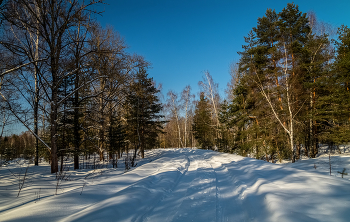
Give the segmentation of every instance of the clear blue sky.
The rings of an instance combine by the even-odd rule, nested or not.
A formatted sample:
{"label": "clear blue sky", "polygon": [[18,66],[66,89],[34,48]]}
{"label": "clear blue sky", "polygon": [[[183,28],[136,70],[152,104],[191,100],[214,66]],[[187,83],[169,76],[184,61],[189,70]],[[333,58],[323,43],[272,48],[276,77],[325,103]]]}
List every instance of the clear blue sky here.
{"label": "clear blue sky", "polygon": [[[279,0],[267,0],[259,1],[245,0],[241,1],[231,0],[106,0],[107,5],[101,6],[105,12],[98,19],[102,25],[110,25],[124,37],[125,41],[129,47],[128,52],[142,55],[153,65],[148,74],[158,83],[162,83],[164,96],[170,89],[181,92],[185,86],[189,84],[196,95],[199,90],[198,83],[202,78],[204,70],[208,70],[219,85],[220,94],[224,97],[224,90],[230,78],[229,73],[230,64],[239,59],[237,51],[241,51],[241,47],[244,43],[244,38],[251,29],[256,26],[258,17],[263,17],[268,7],[280,12],[291,1]],[[350,25],[350,0],[300,0],[294,1],[302,12],[314,11],[319,20],[338,26],[342,24]]]}
{"label": "clear blue sky", "polygon": [[[264,16],[266,9],[271,8],[279,12],[291,1],[279,0],[244,0],[240,1],[232,0],[104,0],[109,5],[103,5],[99,8],[105,11],[102,15],[97,17],[103,26],[110,25],[123,36],[128,46],[128,52],[143,55],[147,61],[152,62],[152,67],[149,71],[149,75],[158,83],[162,83],[164,96],[170,89],[180,93],[186,85],[191,85],[193,93],[198,97],[199,88],[198,81],[202,80],[203,72],[207,69],[211,74],[215,82],[219,83],[220,95],[225,96],[224,91],[230,79],[229,70],[230,64],[239,59],[237,51],[241,51],[241,47],[244,43],[244,38],[251,29],[256,26],[258,18]],[[297,0],[293,2],[298,5],[300,10],[305,13],[311,10],[315,12],[319,20],[338,26],[344,24],[350,26],[350,0]],[[10,131],[19,133],[26,130],[22,125],[16,124]]]}

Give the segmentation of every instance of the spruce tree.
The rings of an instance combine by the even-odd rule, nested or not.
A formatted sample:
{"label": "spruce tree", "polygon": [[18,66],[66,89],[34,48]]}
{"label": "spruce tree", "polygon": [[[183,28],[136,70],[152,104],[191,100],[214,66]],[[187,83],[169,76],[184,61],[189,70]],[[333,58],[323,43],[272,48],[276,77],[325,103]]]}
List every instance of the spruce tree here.
{"label": "spruce tree", "polygon": [[205,149],[211,148],[214,144],[214,136],[215,136],[214,132],[214,127],[212,121],[210,109],[210,105],[208,100],[209,99],[205,98],[203,91],[200,95],[200,100],[197,104],[195,110],[195,114],[193,118],[193,122],[192,129],[193,130],[195,139],[196,139],[201,147],[201,148]]}
{"label": "spruce tree", "polygon": [[122,122],[120,116],[118,116],[114,113],[110,118],[110,123],[108,129],[108,137],[107,135],[108,143],[108,148],[109,154],[113,161],[113,167],[117,167],[117,164],[116,159],[120,158],[120,155],[126,144],[126,132],[125,127]]}
{"label": "spruce tree", "polygon": [[233,138],[233,136],[234,135],[230,134],[229,125],[228,125],[230,121],[229,104],[228,103],[225,99],[224,101],[220,106],[219,112],[218,115],[218,119],[220,123],[219,127],[218,128],[219,133],[221,136],[221,138],[217,138],[216,144],[218,145],[219,150],[225,152],[229,152],[230,138]]}
{"label": "spruce tree", "polygon": [[[71,99],[66,99],[63,103],[63,110],[59,113],[58,117],[57,132],[58,132],[57,145],[58,156],[60,159],[60,171],[64,170],[63,169],[63,165],[64,157],[67,153],[72,142],[73,142],[72,137],[72,130],[73,128],[71,123],[73,118],[72,113],[70,110],[73,104]],[[73,83],[72,78],[67,78],[66,77],[59,88],[58,93],[58,98],[61,100],[65,98],[66,96],[72,92],[73,86],[72,88]]]}

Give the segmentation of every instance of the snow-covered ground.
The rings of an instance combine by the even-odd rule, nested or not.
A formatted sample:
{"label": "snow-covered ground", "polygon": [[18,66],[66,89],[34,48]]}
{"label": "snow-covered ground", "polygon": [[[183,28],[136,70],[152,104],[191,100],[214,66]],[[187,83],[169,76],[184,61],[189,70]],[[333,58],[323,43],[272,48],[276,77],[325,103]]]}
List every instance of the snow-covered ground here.
{"label": "snow-covered ground", "polygon": [[57,188],[56,176],[49,174],[49,166],[29,167],[25,184],[18,198],[19,177],[23,178],[26,167],[13,164],[0,168],[0,221],[153,221],[289,221],[350,221],[350,175],[342,177],[336,171],[345,168],[350,169],[350,156],[332,156],[333,176],[329,176],[328,155],[313,159],[300,161],[294,164],[279,165],[235,155],[196,149],[158,149],[146,152],[146,158],[140,161],[136,167],[125,173],[123,168],[111,169],[68,171],[66,175]]}

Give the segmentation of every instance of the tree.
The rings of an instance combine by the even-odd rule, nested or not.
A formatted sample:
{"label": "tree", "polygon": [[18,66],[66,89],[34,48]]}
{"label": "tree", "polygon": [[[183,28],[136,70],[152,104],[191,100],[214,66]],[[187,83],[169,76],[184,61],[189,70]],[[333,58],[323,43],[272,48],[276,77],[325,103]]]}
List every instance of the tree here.
{"label": "tree", "polygon": [[159,91],[152,82],[152,78],[148,78],[145,68],[140,68],[138,73],[137,73],[134,81],[130,87],[130,90],[126,98],[127,103],[126,104],[127,136],[131,145],[134,147],[134,154],[133,158],[135,161],[137,152],[139,150],[143,159],[145,149],[150,149],[155,147],[158,134],[162,132],[164,121],[158,120],[164,116],[159,114],[162,109],[162,106],[157,95]]}
{"label": "tree", "polygon": [[[27,99],[29,103],[33,110],[34,134],[38,136],[38,121],[40,97],[39,93],[40,89],[39,82],[40,75],[39,75],[41,63],[37,62],[44,59],[39,57],[42,52],[42,47],[40,47],[39,35],[38,22],[35,16],[28,15],[27,18],[27,22],[33,25],[37,29],[34,29],[29,26],[22,24],[25,29],[20,29],[15,25],[10,22],[5,22],[5,32],[6,34],[3,39],[1,43],[7,50],[13,53],[22,60],[21,63],[25,61],[29,61],[25,67],[21,67],[20,72],[21,75],[17,75],[21,80],[23,88],[18,90],[27,92],[21,95],[30,95],[31,99]],[[35,156],[34,161],[35,165],[38,165],[39,153],[39,140],[40,139],[36,138],[35,143]],[[33,13],[38,15],[38,7],[35,2],[32,6]]]}
{"label": "tree", "polygon": [[321,86],[322,86],[323,91],[317,99],[316,106],[318,112],[315,117],[318,121],[321,132],[319,132],[319,138],[322,142],[330,144],[340,144],[349,142],[350,129],[350,125],[349,121],[350,117],[350,106],[349,104],[350,88],[349,84],[350,80],[350,29],[346,26],[342,25],[338,30],[338,38],[335,42],[336,52],[336,56],[330,70],[327,70],[322,77],[315,82]]}
{"label": "tree", "polygon": [[178,137],[178,147],[181,148],[179,147],[183,148],[184,146],[181,137],[180,117],[179,114],[181,107],[178,100],[177,95],[176,93],[170,90],[169,91],[167,94],[169,98],[168,99],[167,107],[169,107],[173,116],[175,119],[177,127]]}
{"label": "tree", "polygon": [[[227,120],[231,131],[234,132],[234,141],[232,146],[242,155],[253,153],[256,158],[263,158],[268,161],[276,155],[280,160],[288,155],[292,161],[300,157],[302,145],[308,154],[314,156],[317,151],[316,142],[320,137],[321,127],[321,107],[322,102],[318,98],[326,94],[328,89],[324,89],[325,81],[329,76],[329,64],[331,60],[331,48],[327,36],[316,23],[310,14],[310,23],[306,14],[301,12],[296,4],[288,4],[279,14],[269,8],[263,17],[258,18],[257,26],[253,28],[245,39],[246,44],[240,54],[239,66],[234,73],[230,84],[231,100],[227,107],[221,110],[222,124]],[[310,151],[309,147],[313,147]]]}
{"label": "tree", "polygon": [[58,112],[67,98],[58,101],[58,89],[61,84],[68,76],[72,75],[76,71],[67,69],[63,66],[65,57],[64,56],[72,42],[69,37],[69,31],[75,28],[82,23],[88,24],[91,20],[89,7],[103,1],[91,1],[85,4],[77,0],[70,1],[66,0],[57,0],[41,1],[37,0],[28,2],[24,0],[16,0],[10,2],[6,15],[6,20],[11,24],[22,30],[27,30],[29,27],[34,33],[38,33],[43,42],[45,54],[43,57],[49,57],[47,64],[50,75],[46,76],[44,81],[47,83],[45,91],[50,102],[50,134],[51,172],[55,174],[58,170],[57,147],[57,142]]}
{"label": "tree", "polygon": [[187,85],[183,91],[182,90],[181,98],[183,102],[182,106],[184,107],[185,111],[185,115],[184,132],[184,146],[187,147],[187,132],[188,116],[189,118],[188,114],[190,109],[191,101],[194,97],[193,93],[192,95],[191,93],[191,89],[190,85]]}
{"label": "tree", "polygon": [[220,101],[220,97],[218,91],[218,84],[214,83],[214,82],[212,77],[208,71],[206,71],[202,81],[201,81],[198,83],[202,88],[204,94],[207,99],[209,99],[212,109],[212,115],[213,121],[217,126],[218,127],[220,123],[219,124],[218,117],[218,113]]}
{"label": "tree", "polygon": [[114,156],[115,153],[117,153],[117,157],[120,158],[120,154],[122,149],[125,147],[126,143],[126,128],[123,124],[119,115],[117,118],[116,114],[115,114],[111,116],[110,123],[108,129],[108,137],[107,135],[109,148],[108,150],[110,154],[110,157],[112,154],[113,163],[113,167],[117,166],[116,159]]}
{"label": "tree", "polygon": [[[307,42],[307,37],[310,31],[306,14],[299,11],[298,6],[289,3],[279,14],[269,8],[264,17],[258,19],[258,24],[249,35],[246,39],[248,45],[244,46],[245,51],[241,53],[240,72],[252,79],[252,85],[256,86],[267,103],[265,107],[271,111],[271,114],[258,114],[267,110],[263,109],[254,116],[266,117],[272,115],[284,132],[288,135],[289,139],[290,152],[293,162],[295,158],[295,139],[296,119],[301,109],[303,109],[305,101],[304,95],[305,89],[302,83],[302,78],[306,71],[304,67],[305,46]],[[271,127],[261,126],[261,120],[259,126],[261,132],[262,143],[265,148],[266,140],[265,136],[272,135],[271,133],[263,133],[261,130],[270,128]]]}
{"label": "tree", "polygon": [[[300,110],[297,121],[303,123],[301,128],[296,136],[300,138],[296,139],[304,143],[305,155],[312,157],[315,157],[318,151],[317,144],[320,139],[321,133],[323,127],[319,127],[322,120],[322,112],[320,108],[322,107],[320,98],[327,94],[327,89],[323,82],[329,78],[329,74],[330,62],[333,56],[332,49],[329,39],[329,35],[333,32],[331,27],[317,20],[315,14],[309,11],[308,16],[310,31],[307,37],[306,43],[304,47],[304,55],[302,59],[305,71],[304,75],[301,78],[304,94],[303,98],[306,102],[304,108]],[[296,157],[299,158],[300,152],[300,147],[298,144],[296,152]]]}
{"label": "tree", "polygon": [[219,114],[220,128],[218,129],[221,136],[222,137],[217,140],[217,144],[220,151],[221,150],[225,152],[229,152],[229,140],[230,136],[232,138],[235,136],[231,134],[230,135],[229,125],[230,119],[229,106],[227,101],[225,99],[222,104],[220,106]]}
{"label": "tree", "polygon": [[205,96],[203,92],[201,92],[200,97],[200,99],[197,104],[195,110],[195,114],[193,118],[193,123],[192,128],[194,132],[194,136],[195,138],[199,143],[202,148],[211,148],[214,144],[214,134],[213,136],[214,131],[213,124],[211,116],[210,105],[208,100]]}

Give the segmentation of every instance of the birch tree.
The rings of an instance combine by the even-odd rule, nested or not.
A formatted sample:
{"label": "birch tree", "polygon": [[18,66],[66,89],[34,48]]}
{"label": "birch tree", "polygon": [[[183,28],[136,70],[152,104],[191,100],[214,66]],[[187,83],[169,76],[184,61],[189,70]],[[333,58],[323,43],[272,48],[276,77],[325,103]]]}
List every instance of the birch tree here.
{"label": "birch tree", "polygon": [[[24,77],[22,82],[25,87],[24,89],[31,97],[31,101],[27,101],[31,106],[33,110],[33,114],[34,118],[33,122],[34,124],[34,133],[38,136],[38,131],[39,95],[39,74],[40,70],[39,67],[41,63],[37,62],[44,59],[40,58],[39,35],[38,22],[34,16],[24,9],[25,17],[27,17],[27,22],[33,24],[37,29],[33,29],[25,24],[20,24],[26,29],[19,29],[14,25],[5,21],[6,27],[7,39],[3,39],[1,43],[7,50],[14,52],[24,60],[29,62],[28,66],[20,68],[22,71],[25,67],[25,72],[21,72],[22,74],[27,75],[27,73],[32,76],[19,76],[20,78]],[[35,140],[35,156],[34,161],[35,165],[38,165],[39,153],[39,140],[37,137]],[[34,12],[37,17],[38,15],[38,11],[37,2],[32,5],[33,14]],[[14,11],[18,16],[22,17],[24,15],[19,15],[18,11]]]}
{"label": "birch tree", "polygon": [[220,100],[220,97],[218,91],[218,84],[214,82],[212,77],[208,71],[205,71],[204,75],[203,80],[198,83],[201,88],[202,86],[202,90],[205,96],[205,97],[209,99],[212,107],[213,119],[215,120],[215,124],[219,127],[218,112]]}
{"label": "birch tree", "polygon": [[[310,30],[306,14],[299,11],[298,6],[289,3],[279,14],[269,9],[264,17],[258,19],[258,25],[249,35],[246,39],[248,44],[244,47],[245,51],[241,53],[240,72],[245,76],[251,79],[250,87],[256,85],[267,104],[267,107],[262,104],[253,109],[257,115],[252,115],[259,126],[258,130],[262,133],[259,137],[263,140],[262,146],[266,148],[263,130],[269,123],[265,121],[265,126],[261,126],[262,113],[269,109],[272,118],[285,133],[288,137],[289,151],[292,161],[295,161],[295,145],[296,135],[301,135],[299,134],[301,127],[300,122],[301,114],[306,108],[305,104],[307,100],[305,93],[307,90],[304,83],[304,77],[306,73],[305,67],[306,61],[303,59],[308,55],[305,49],[307,41],[307,36]],[[273,142],[278,137],[274,137],[268,146],[273,146]],[[277,135],[271,129],[269,135]],[[266,109],[261,109],[262,107],[266,107]]]}
{"label": "birch tree", "polygon": [[184,146],[187,147],[187,141],[188,133],[187,131],[188,115],[191,104],[192,101],[191,101],[194,97],[193,93],[192,95],[191,92],[191,88],[188,84],[182,92],[181,97],[185,114],[184,132]]}
{"label": "birch tree", "polygon": [[198,85],[201,87],[205,97],[206,98],[210,101],[212,117],[213,121],[211,122],[216,126],[215,135],[216,133],[216,138],[220,139],[221,137],[218,130],[216,130],[220,128],[219,114],[219,110],[220,98],[218,91],[218,84],[214,82],[212,77],[208,71],[205,71],[203,78],[203,81],[199,81]]}
{"label": "birch tree", "polygon": [[183,148],[184,147],[181,136],[180,118],[179,114],[181,106],[180,106],[177,95],[176,93],[170,90],[169,91],[167,94],[168,96],[168,100],[167,105],[170,109],[172,114],[174,117],[176,121],[178,136],[178,146],[179,148]]}

